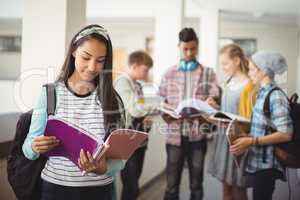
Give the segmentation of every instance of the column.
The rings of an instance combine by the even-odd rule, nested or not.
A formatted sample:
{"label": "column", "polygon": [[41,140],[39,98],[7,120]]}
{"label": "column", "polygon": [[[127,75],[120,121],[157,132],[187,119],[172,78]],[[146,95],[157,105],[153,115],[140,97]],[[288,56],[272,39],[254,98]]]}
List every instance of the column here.
{"label": "column", "polygon": [[205,10],[201,10],[200,16],[199,39],[199,58],[200,62],[206,66],[211,67],[217,70],[218,62],[219,37],[219,25],[220,21],[219,17],[220,17],[219,11],[218,9],[206,8]]}
{"label": "column", "polygon": [[24,3],[24,7],[22,27],[22,45],[21,68],[21,75],[15,86],[15,100],[18,107],[23,111],[30,109],[34,106],[41,91],[42,84],[54,81],[63,63],[68,46],[72,36],[81,28],[86,24],[86,0],[46,0],[42,1],[36,0],[26,0]]}
{"label": "column", "polygon": [[162,1],[159,5],[159,7],[156,12],[155,21],[155,34],[154,41],[155,39],[154,50],[154,67],[153,71],[154,77],[154,82],[159,85],[161,78],[167,69],[179,61],[178,37],[179,32],[181,29],[183,24],[184,8],[184,0],[172,0],[172,2],[166,1]]}

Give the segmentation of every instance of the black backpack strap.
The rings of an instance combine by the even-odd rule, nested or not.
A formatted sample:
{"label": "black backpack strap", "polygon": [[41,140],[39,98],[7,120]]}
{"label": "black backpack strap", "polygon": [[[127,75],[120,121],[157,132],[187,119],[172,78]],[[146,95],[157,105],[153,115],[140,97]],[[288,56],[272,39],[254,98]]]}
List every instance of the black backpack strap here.
{"label": "black backpack strap", "polygon": [[46,87],[47,99],[47,112],[48,116],[50,115],[54,115],[56,106],[56,93],[55,89],[56,85],[55,83],[48,83],[50,84],[46,84],[42,86]]}
{"label": "black backpack strap", "polygon": [[[283,91],[278,87],[273,87],[275,88],[271,89],[267,95],[264,102],[263,109],[264,116],[268,119],[271,119],[270,101],[271,94],[275,91],[278,90]],[[268,126],[267,125],[264,136],[265,135],[270,134],[268,133],[273,132],[275,131],[272,127]],[[266,146],[263,146],[263,161],[265,164],[266,160]]]}
{"label": "black backpack strap", "polygon": [[275,92],[276,90],[283,91],[278,87],[273,87],[275,88],[271,89],[267,95],[264,102],[263,111],[265,116],[269,119],[271,118],[270,103],[270,97],[274,90]]}

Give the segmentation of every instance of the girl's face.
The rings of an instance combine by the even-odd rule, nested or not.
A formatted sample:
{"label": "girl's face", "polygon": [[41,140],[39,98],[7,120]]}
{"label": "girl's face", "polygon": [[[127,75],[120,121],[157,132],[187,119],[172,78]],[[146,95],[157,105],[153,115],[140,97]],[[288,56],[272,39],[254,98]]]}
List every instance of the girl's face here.
{"label": "girl's face", "polygon": [[251,60],[249,63],[249,70],[248,74],[254,85],[255,84],[259,84],[264,77],[266,76],[263,71],[261,71]]}
{"label": "girl's face", "polygon": [[72,75],[76,81],[86,81],[90,82],[94,80],[99,74],[103,69],[105,61],[106,55],[106,45],[98,40],[94,39],[90,39],[85,41],[74,51],[72,55],[74,56],[75,60],[75,69],[73,74]]}
{"label": "girl's face", "polygon": [[240,59],[236,57],[234,58],[230,58],[228,54],[229,53],[222,53],[220,56],[220,64],[225,74],[229,76],[233,76],[236,72],[240,70]]}

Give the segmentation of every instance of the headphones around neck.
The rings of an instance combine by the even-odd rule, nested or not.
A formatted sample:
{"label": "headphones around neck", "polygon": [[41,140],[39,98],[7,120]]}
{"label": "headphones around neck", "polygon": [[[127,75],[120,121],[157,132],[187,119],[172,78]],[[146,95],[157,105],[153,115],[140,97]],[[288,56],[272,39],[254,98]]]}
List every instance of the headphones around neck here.
{"label": "headphones around neck", "polygon": [[194,60],[188,61],[181,59],[179,63],[179,70],[183,72],[186,72],[193,71],[197,68],[199,64],[198,62]]}

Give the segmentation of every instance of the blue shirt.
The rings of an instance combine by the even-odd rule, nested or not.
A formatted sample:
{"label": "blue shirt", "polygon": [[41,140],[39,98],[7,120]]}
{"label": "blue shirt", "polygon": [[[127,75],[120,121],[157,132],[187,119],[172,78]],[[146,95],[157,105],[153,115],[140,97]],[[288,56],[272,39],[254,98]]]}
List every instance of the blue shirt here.
{"label": "blue shirt", "polygon": [[[251,124],[251,130],[250,134],[254,137],[260,137],[265,135],[266,129],[270,126],[279,132],[286,134],[292,133],[293,127],[292,120],[290,116],[290,109],[289,102],[285,94],[281,91],[277,90],[273,91],[270,97],[270,108],[271,118],[270,120],[265,117],[263,109],[265,100],[268,94],[276,85],[273,81],[272,83],[260,88],[257,97],[256,103],[253,109],[252,119]],[[248,156],[248,161],[246,169],[247,172],[252,173],[265,169],[269,169],[273,168],[283,172],[284,168],[280,165],[274,154],[274,145],[268,145],[264,146],[253,146],[249,149]],[[263,157],[265,147],[265,160]]]}

